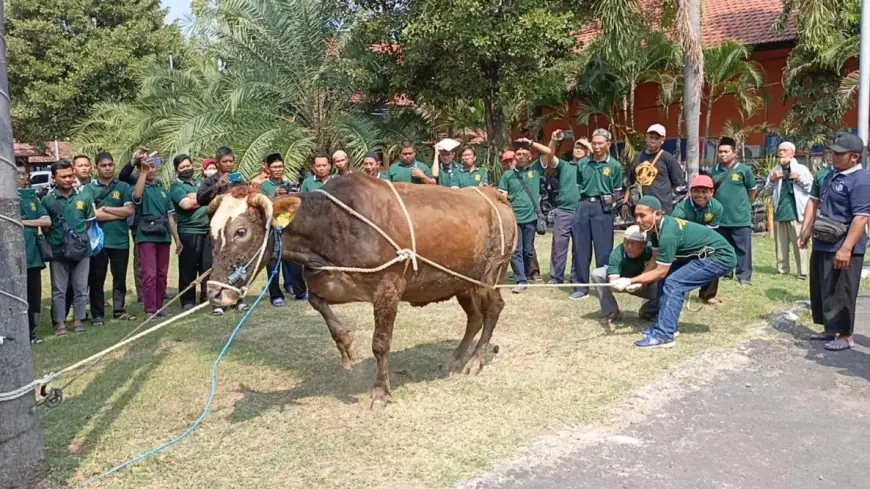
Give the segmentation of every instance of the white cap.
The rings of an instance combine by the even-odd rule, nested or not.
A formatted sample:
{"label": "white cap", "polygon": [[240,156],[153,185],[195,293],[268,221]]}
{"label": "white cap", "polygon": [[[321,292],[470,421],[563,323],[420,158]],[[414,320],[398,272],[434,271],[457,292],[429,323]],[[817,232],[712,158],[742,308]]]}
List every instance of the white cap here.
{"label": "white cap", "polygon": [[632,225],[627,228],[624,233],[624,240],[641,241],[647,241],[647,234],[641,230],[638,225]]}
{"label": "white cap", "polygon": [[658,134],[663,137],[666,137],[666,130],[664,126],[660,124],[653,124],[648,128],[647,133],[654,133]]}

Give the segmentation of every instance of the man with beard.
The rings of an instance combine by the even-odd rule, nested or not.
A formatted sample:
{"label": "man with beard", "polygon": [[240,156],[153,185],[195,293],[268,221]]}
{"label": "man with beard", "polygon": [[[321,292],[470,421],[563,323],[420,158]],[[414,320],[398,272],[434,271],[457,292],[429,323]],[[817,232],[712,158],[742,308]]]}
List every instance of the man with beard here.
{"label": "man with beard", "polygon": [[774,226],[773,231],[776,248],[777,270],[779,274],[787,275],[790,270],[789,248],[791,247],[795,254],[798,280],[806,280],[809,267],[807,251],[798,248],[798,239],[813,183],[813,177],[810,171],[793,157],[796,150],[794,143],[786,141],[779,144],[779,164],[771,171],[763,190],[771,196],[774,209]]}

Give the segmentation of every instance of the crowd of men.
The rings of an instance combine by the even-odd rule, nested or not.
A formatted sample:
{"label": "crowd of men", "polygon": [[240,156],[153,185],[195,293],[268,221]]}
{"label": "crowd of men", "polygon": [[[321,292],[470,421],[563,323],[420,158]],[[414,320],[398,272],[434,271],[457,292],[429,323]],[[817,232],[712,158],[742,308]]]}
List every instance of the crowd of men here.
{"label": "crowd of men", "polygon": [[[703,303],[722,305],[717,296],[719,278],[734,278],[743,288],[752,285],[752,204],[758,191],[768,192],[772,200],[778,273],[790,274],[790,250],[795,256],[797,281],[809,280],[814,321],[824,326],[824,332],[814,336],[833,351],[851,348],[856,298],[867,239],[864,229],[870,218],[870,176],[859,166],[865,147],[859,138],[842,132],[830,146],[832,164],[814,175],[794,158],[795,146],[787,141],[779,145],[779,163],[759,186],[752,165],[740,161],[735,140],[725,137],[719,140],[717,164],[692,180],[688,197],[680,201],[675,190],[686,187],[685,173],[673,155],[663,149],[666,129],[657,123],[647,129],[645,145],[623,176],[623,166],[611,153],[612,134],[602,128],[573,143],[569,158],[558,157],[566,134],[555,130],[547,145],[521,137],[501,157],[503,173],[496,186],[508,198],[517,220],[518,242],[510,263],[516,283],[512,293],[524,293],[530,281],[541,279],[535,248],[536,235],[545,233],[549,223],[542,206],[542,187],[552,203],[553,231],[550,285],[564,284],[569,249],[572,255],[570,300],[584,300],[594,290],[601,306],[601,322],[609,324],[622,318],[615,293],[629,293],[646,299],[638,314],[653,323],[636,347],[674,347],[680,312],[687,294],[696,288]],[[163,163],[159,155],[142,147],[117,175],[112,155],[101,152],[94,161],[83,155],[51,165],[55,188],[40,199],[28,186],[27,169],[20,167],[21,209],[27,251],[29,319],[33,343],[40,313],[42,269],[50,262],[52,324],[58,337],[67,335],[69,311],[73,311],[72,329],[83,333],[89,302],[92,327],[105,324],[104,287],[109,270],[112,274],[112,316],[120,320],[135,320],[126,310],[126,287],[131,245],[137,297],[149,317],[169,314],[163,310],[172,242],[178,255],[178,287],[181,292],[211,268],[212,252],[207,206],[232,187],[250,185],[270,198],[298,191],[313,191],[353,170],[346,152],[316,153],[311,157],[310,174],[299,183],[288,180],[282,155],[276,152],[265,156],[261,173],[248,184],[236,171],[233,152],[224,146],[198,165],[186,154],[173,158],[175,181],[168,186],[157,177]],[[473,146],[450,147],[436,143],[432,167],[418,160],[414,144],[402,142],[398,161],[383,169],[379,153],[366,154],[361,171],[375,179],[458,188],[490,185],[487,173],[477,167],[477,153]],[[308,298],[301,265],[283,263],[284,288],[275,279],[269,289],[272,306],[282,307],[287,293],[299,301]],[[614,248],[614,216],[619,212],[636,220]],[[183,293],[181,303],[185,311],[207,299],[204,280],[197,294],[194,288]],[[97,226],[103,233],[103,245],[95,248],[91,239]],[[241,300],[233,309],[244,311],[246,306]],[[812,254],[806,254],[812,236]]]}

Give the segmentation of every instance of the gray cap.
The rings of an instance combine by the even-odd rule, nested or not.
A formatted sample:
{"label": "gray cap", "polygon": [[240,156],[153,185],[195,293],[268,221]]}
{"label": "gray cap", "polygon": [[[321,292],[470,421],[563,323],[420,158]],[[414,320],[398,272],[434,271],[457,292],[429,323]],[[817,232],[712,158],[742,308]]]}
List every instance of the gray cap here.
{"label": "gray cap", "polygon": [[612,140],[612,136],[610,132],[606,129],[600,128],[601,129],[597,129],[592,133],[592,137],[599,136],[601,136],[610,141]]}
{"label": "gray cap", "polygon": [[857,136],[847,132],[839,132],[832,144],[828,145],[828,149],[836,153],[845,153],[849,152],[856,153],[863,153],[865,145],[861,139]]}

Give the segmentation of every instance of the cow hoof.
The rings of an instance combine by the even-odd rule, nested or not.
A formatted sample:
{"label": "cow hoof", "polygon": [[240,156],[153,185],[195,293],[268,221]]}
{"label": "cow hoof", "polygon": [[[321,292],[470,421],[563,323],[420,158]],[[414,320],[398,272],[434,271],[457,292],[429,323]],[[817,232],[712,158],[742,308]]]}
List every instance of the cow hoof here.
{"label": "cow hoof", "polygon": [[483,361],[480,357],[476,356],[467,362],[462,370],[463,374],[473,376],[478,375],[481,371],[483,367]]}
{"label": "cow hoof", "polygon": [[449,376],[457,375],[463,371],[463,365],[461,360],[452,360],[447,363],[446,368]]}
{"label": "cow hoof", "polygon": [[386,400],[381,398],[376,398],[378,399],[373,399],[370,407],[371,411],[376,412],[381,412],[385,410],[387,404]]}
{"label": "cow hoof", "polygon": [[347,370],[348,371],[352,371],[353,369],[353,363],[351,359],[343,359],[341,363],[343,369]]}

